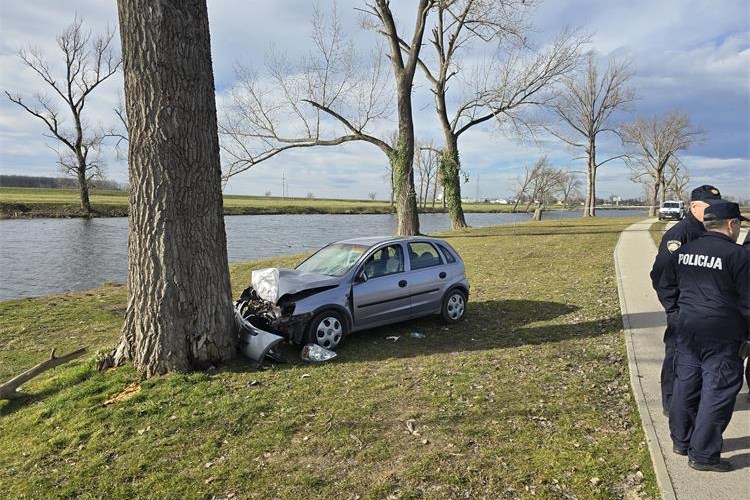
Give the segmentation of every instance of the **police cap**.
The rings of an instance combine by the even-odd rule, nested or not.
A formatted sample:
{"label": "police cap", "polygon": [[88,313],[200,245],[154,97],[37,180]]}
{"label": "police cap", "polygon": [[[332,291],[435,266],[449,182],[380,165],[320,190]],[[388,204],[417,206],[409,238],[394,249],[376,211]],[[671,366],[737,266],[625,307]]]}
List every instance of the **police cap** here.
{"label": "police cap", "polygon": [[740,208],[737,203],[722,200],[717,202],[714,202],[705,209],[704,216],[704,221],[738,219],[746,221],[750,221],[749,219],[741,215]]}
{"label": "police cap", "polygon": [[718,189],[713,186],[709,185],[702,185],[692,191],[690,201],[703,201],[709,203],[713,200],[721,200],[721,195]]}

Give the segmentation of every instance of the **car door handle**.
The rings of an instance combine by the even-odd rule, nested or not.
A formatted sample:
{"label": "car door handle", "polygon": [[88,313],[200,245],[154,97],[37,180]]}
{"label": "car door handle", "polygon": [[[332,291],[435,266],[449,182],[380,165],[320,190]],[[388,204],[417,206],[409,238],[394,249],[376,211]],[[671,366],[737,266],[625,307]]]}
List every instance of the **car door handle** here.
{"label": "car door handle", "polygon": [[440,278],[443,279],[448,275],[444,272],[440,272],[439,275]]}
{"label": "car door handle", "polygon": [[407,286],[407,281],[405,280],[400,280],[398,284],[399,287],[403,288]]}

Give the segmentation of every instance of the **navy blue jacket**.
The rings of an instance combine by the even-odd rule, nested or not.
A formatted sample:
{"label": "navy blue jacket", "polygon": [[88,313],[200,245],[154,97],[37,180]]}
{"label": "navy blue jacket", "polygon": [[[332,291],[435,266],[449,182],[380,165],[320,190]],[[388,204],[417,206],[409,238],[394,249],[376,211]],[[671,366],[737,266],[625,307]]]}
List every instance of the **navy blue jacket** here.
{"label": "navy blue jacket", "polygon": [[724,340],[740,340],[747,338],[750,321],[750,253],[727,236],[713,231],[708,231],[702,237],[687,243],[674,252],[663,274],[663,302],[667,313],[678,312],[678,331],[682,334],[704,336]]}
{"label": "navy blue jacket", "polygon": [[672,254],[685,243],[696,239],[703,235],[706,231],[702,222],[695,218],[692,212],[688,211],[687,215],[665,233],[661,241],[650,275],[652,282],[652,286],[656,292],[659,299],[666,309],[662,296],[665,291],[662,281],[662,276],[665,269],[670,263]]}

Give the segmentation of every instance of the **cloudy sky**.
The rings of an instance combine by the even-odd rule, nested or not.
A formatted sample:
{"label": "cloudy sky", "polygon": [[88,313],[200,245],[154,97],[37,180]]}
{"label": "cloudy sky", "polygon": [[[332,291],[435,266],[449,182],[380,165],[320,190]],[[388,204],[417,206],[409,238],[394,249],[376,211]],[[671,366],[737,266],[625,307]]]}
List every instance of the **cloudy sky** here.
{"label": "cloudy sky", "polygon": [[[534,39],[541,45],[564,26],[580,27],[593,33],[591,46],[603,60],[611,56],[630,59],[634,76],[632,83],[639,97],[631,111],[617,116],[622,122],[678,109],[688,113],[692,124],[707,130],[706,141],[682,153],[681,159],[690,171],[692,186],[711,182],[725,194],[750,199],[750,3],[746,0],[549,0],[536,10]],[[293,60],[309,51],[310,20],[314,2],[286,0],[208,0],[217,98],[221,104],[235,80],[234,64],[260,69],[271,42]],[[382,152],[369,144],[350,144],[341,147],[293,152],[258,166],[228,183],[228,194],[281,194],[281,176],[286,175],[289,195],[362,199],[374,191],[381,200],[387,197],[386,160]],[[0,89],[29,96],[46,90],[32,72],[22,65],[16,53],[23,46],[38,46],[55,64],[62,65],[54,38],[79,14],[94,32],[117,27],[116,2],[88,0],[53,1],[37,0],[30,2],[0,2]],[[538,143],[522,143],[487,126],[465,133],[460,142],[463,166],[470,174],[470,182],[463,187],[466,196],[509,197],[514,177],[541,156],[547,154],[553,165],[575,169],[584,168],[576,154],[551,137],[540,136]],[[57,176],[52,141],[43,137],[43,125],[12,103],[3,94],[0,100],[0,173]],[[629,181],[627,167],[612,161],[599,169],[598,196],[641,197],[642,187]],[[89,123],[107,125],[114,123],[113,109],[121,92],[122,80],[119,75],[100,86],[87,105]],[[417,81],[415,119],[418,139],[440,143],[425,82]],[[364,5],[362,0],[339,0],[338,11],[345,28],[360,48],[366,50],[375,35],[360,30],[356,8]],[[125,182],[128,168],[110,151],[105,152],[108,178]],[[413,25],[410,12],[417,0],[398,0],[394,4],[404,30]],[[620,151],[617,140],[603,141],[599,153],[615,155]],[[329,8],[329,0],[318,0],[321,7]]]}

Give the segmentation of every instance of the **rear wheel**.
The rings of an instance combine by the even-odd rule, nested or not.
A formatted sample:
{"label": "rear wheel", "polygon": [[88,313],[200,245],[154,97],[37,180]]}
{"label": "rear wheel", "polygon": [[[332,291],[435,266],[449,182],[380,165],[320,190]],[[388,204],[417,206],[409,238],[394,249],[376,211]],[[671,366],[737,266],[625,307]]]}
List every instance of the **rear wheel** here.
{"label": "rear wheel", "polygon": [[317,344],[327,349],[335,350],[338,346],[347,332],[346,323],[339,312],[333,311],[323,311],[314,317],[309,325],[307,335],[307,342]]}
{"label": "rear wheel", "polygon": [[459,289],[455,288],[449,291],[444,297],[441,311],[441,315],[444,321],[448,323],[455,323],[464,319],[466,308],[466,293]]}

